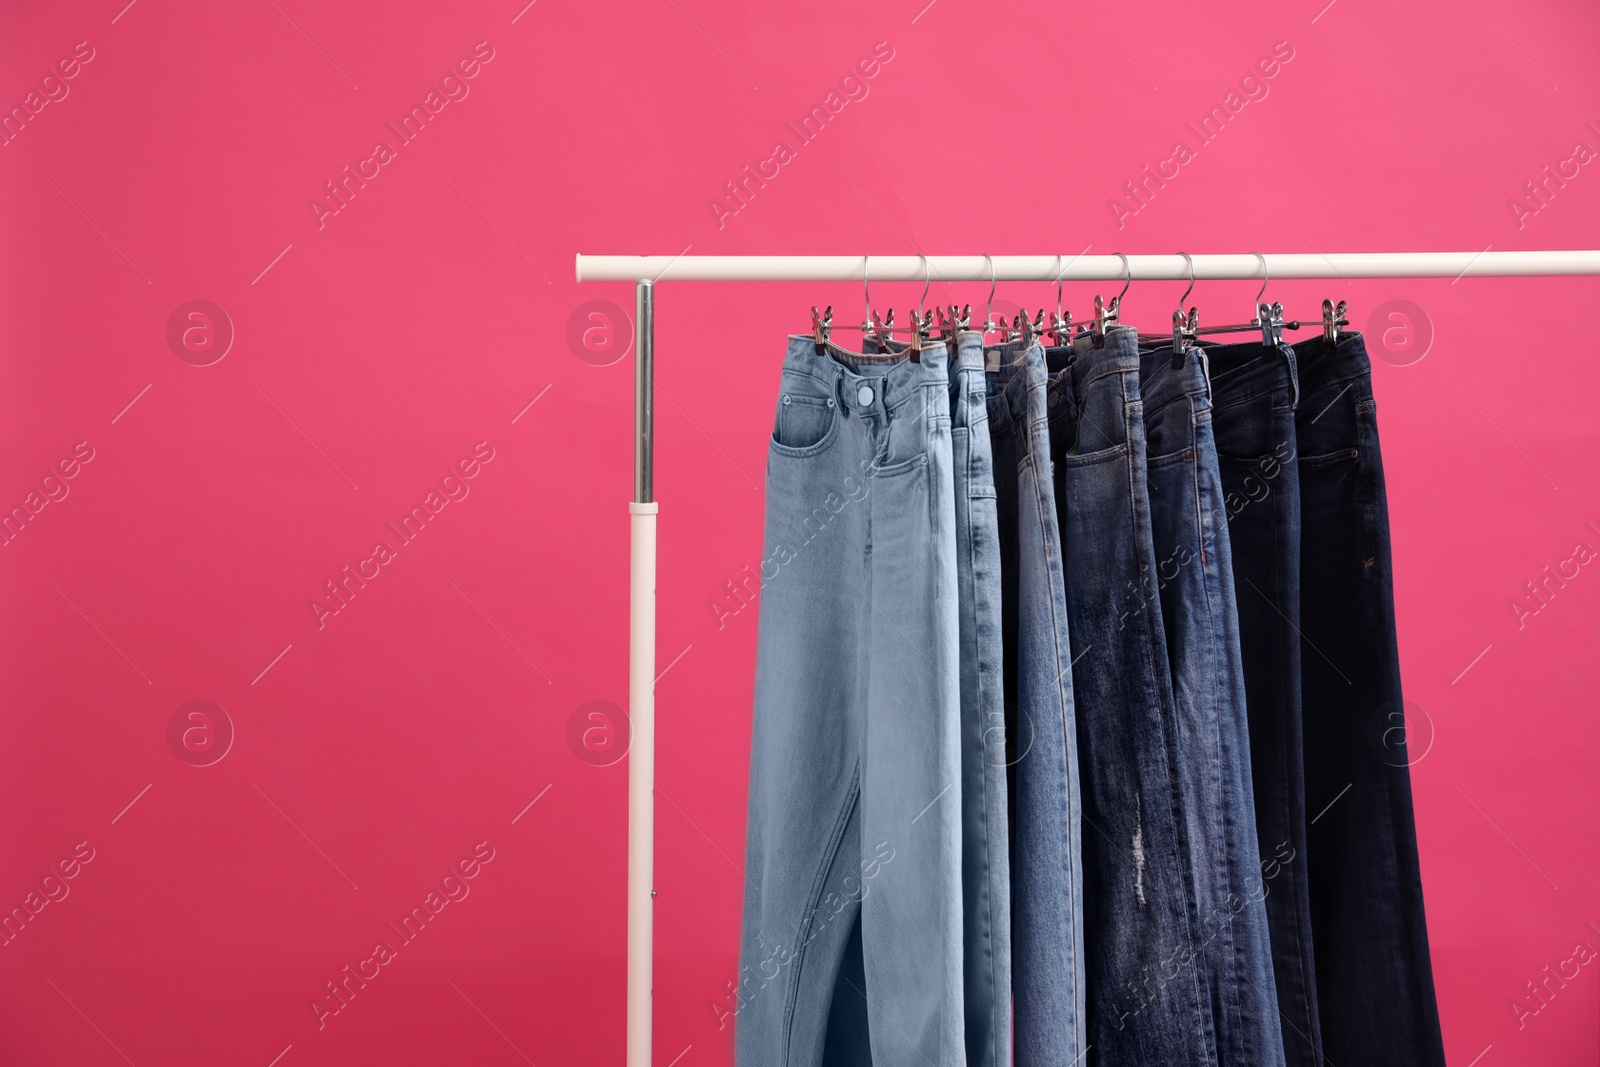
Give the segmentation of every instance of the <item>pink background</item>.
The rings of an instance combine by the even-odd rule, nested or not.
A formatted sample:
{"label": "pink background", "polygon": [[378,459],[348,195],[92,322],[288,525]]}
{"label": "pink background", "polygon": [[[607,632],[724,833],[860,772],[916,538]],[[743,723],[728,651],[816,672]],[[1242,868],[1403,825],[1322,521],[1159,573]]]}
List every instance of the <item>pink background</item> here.
{"label": "pink background", "polygon": [[[573,284],[574,252],[864,254],[1600,248],[1600,172],[1572,158],[1576,141],[1600,149],[1600,12],[1584,2],[1067,3],[722,4],[681,0],[629,4],[197,2],[6,4],[0,104],[18,107],[80,40],[94,52],[1,150],[0,508],[40,506],[1,551],[0,909],[41,908],[0,952],[0,1063],[17,1064],[617,1063],[623,1054],[625,768],[615,738],[568,724],[585,701],[626,701],[626,556],[632,416],[626,322],[569,346],[568,323],[586,300],[632,306],[629,286]],[[1372,339],[1387,467],[1420,846],[1446,1047],[1453,1064],[1594,1063],[1600,965],[1531,1001],[1523,984],[1599,945],[1600,565],[1589,564],[1518,617],[1510,601],[1600,536],[1593,279],[1273,283],[1292,317],[1345,297],[1360,329],[1386,300],[1411,302]],[[759,555],[764,453],[782,346],[816,302],[856,321],[858,286],[664,284],[659,291],[658,494],[661,526],[656,1057],[683,1067],[732,1062],[725,985],[735,976],[755,610],[719,618],[712,605]],[[810,144],[788,130],[880,41],[893,53]],[[166,337],[175,309],[195,298],[220,306],[236,336],[220,362],[194,332],[201,357]],[[483,41],[492,52],[409,145],[386,130]],[[481,442],[490,453],[413,544],[388,530]],[[1209,144],[1188,129],[1282,41],[1292,52]],[[404,946],[388,929],[476,848],[489,855],[417,938]],[[222,728],[169,742],[174,709],[194,699],[221,706],[235,734],[220,762],[191,765]],[[311,1001],[382,939],[397,954],[321,1028]],[[1205,322],[1239,321],[1255,285],[1202,282],[1193,295]],[[1182,139],[1194,155],[1145,202],[1107,203]],[[1166,324],[1181,284],[1134,282],[1127,317],[1148,329]],[[783,139],[793,154],[746,202],[707,203]],[[310,604],[347,565],[378,573],[320,627]],[[336,213],[307,206],[347,164],[370,175]],[[1519,212],[1507,204],[1549,165],[1571,176]],[[1054,303],[1051,285],[1010,283],[999,305]],[[987,286],[936,286],[932,299],[982,302]],[[883,286],[875,300],[904,308],[921,286]],[[81,841],[94,859],[44,883]],[[48,477],[80,441],[94,458]],[[380,137],[396,149],[388,163],[363,164]],[[1082,315],[1095,287],[1074,285],[1067,300]],[[395,557],[363,565],[381,538]]]}

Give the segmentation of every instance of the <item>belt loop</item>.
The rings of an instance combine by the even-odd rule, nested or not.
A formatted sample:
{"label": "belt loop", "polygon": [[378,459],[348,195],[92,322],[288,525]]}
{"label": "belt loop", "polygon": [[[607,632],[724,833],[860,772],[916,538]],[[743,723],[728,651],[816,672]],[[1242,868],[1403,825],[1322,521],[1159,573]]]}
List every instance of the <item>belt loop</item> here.
{"label": "belt loop", "polygon": [[1297,412],[1300,400],[1300,385],[1298,379],[1297,359],[1291,345],[1279,345],[1278,347],[1285,357],[1288,368],[1292,399],[1291,408]]}

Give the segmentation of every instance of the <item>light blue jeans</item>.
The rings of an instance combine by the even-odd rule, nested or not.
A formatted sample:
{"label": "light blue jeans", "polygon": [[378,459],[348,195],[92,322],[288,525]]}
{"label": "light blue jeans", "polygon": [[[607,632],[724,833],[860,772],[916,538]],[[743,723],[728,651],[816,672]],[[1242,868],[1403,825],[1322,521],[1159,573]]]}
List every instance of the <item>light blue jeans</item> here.
{"label": "light blue jeans", "polygon": [[[862,356],[793,336],[786,355],[769,460],[752,749],[740,976],[736,988],[736,1058],[741,1067],[821,1064],[826,1046],[850,1047],[849,1035],[829,1033],[831,1013],[838,1027],[867,1025],[874,1065],[956,1067],[964,1062],[959,624],[948,356],[938,347],[914,362],[902,356]],[[853,937],[860,939],[860,971],[840,970]]]}

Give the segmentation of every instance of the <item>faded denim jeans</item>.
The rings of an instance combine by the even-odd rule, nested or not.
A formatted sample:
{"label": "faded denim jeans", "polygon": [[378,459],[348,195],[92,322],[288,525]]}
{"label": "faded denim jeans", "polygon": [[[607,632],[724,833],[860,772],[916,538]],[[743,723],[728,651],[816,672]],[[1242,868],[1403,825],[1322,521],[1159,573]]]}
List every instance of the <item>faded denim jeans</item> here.
{"label": "faded denim jeans", "polygon": [[[957,1067],[964,1059],[959,618],[948,359],[942,347],[923,353],[918,363],[901,356],[860,356],[831,346],[821,355],[809,337],[792,337],[785,360],[769,460],[752,746],[740,976],[736,988],[736,1058],[741,1067],[816,1066],[827,1048],[858,1049],[864,1024],[874,1065]],[[860,956],[847,965],[847,949],[857,937]]]}
{"label": "faded denim jeans", "polygon": [[1197,1066],[1216,1064],[1216,1050],[1179,762],[1180,746],[1159,600],[1149,498],[1136,331],[1120,326],[1107,332],[1104,345],[1046,352],[1061,369],[1051,382],[1049,431],[1065,560],[1065,583],[1073,657],[1071,673],[1076,704],[1082,801],[1088,1064]]}

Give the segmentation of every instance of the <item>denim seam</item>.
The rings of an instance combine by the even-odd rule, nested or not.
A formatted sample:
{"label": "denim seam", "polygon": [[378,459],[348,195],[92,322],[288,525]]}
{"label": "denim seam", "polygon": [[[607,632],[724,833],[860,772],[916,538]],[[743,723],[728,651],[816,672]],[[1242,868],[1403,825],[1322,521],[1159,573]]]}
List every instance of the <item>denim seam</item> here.
{"label": "denim seam", "polygon": [[[1189,950],[1193,965],[1191,991],[1200,1012],[1201,1037],[1207,1060],[1216,1057],[1215,1026],[1205,1026],[1211,1017],[1209,983],[1201,978],[1205,964],[1202,945],[1198,944],[1198,901],[1193,862],[1193,848],[1183,816],[1175,748],[1176,712],[1171,700],[1164,703],[1155,665],[1156,642],[1165,643],[1158,598],[1154,604],[1147,602],[1141,612],[1145,618],[1145,632],[1143,673],[1155,695],[1157,718],[1162,736],[1162,760],[1166,781],[1166,802],[1177,840],[1180,857],[1180,887]],[[1140,533],[1149,530],[1147,511],[1141,525],[1135,463],[1130,461],[1128,465],[1130,520],[1134,533],[1135,549],[1141,559],[1154,558],[1153,541]],[[1126,378],[1124,384],[1126,429],[1129,440],[1136,438],[1133,416],[1140,415],[1139,438],[1143,436],[1142,403],[1128,399]]]}
{"label": "denim seam", "polygon": [[[806,916],[815,916],[820,904],[821,893],[829,871],[837,860],[840,842],[851,814],[858,807],[861,769],[859,759],[852,773],[844,804],[829,836],[829,844],[823,860],[818,867],[814,883],[807,896],[806,906],[802,913],[803,928],[810,928]],[[807,953],[808,942],[797,947],[795,964],[788,986],[782,1031],[783,1064],[790,1060],[790,1043],[793,1037],[793,1016],[797,1001],[801,977]]]}
{"label": "denim seam", "polygon": [[[1300,1035],[1313,1045],[1315,1063],[1323,1060],[1320,1043],[1313,1040],[1312,1032],[1317,1030],[1316,997],[1312,976],[1314,969],[1307,957],[1310,934],[1300,904],[1300,888],[1306,883],[1295,863],[1303,865],[1306,858],[1302,847],[1287,865],[1290,883],[1285,889],[1293,895],[1286,913],[1292,926],[1292,955],[1298,979],[1296,991],[1305,1008],[1301,1021],[1307,1028]],[[1288,549],[1283,524],[1279,521],[1280,507],[1268,508],[1267,515],[1272,527],[1273,560],[1285,559]],[[1285,788],[1283,819],[1293,846],[1296,829],[1293,817],[1292,788]],[[1281,568],[1273,567],[1273,598],[1267,602],[1275,609],[1282,597]],[[1278,433],[1286,442],[1296,429],[1293,417],[1284,417],[1277,424]],[[1281,759],[1278,769],[1284,781],[1289,782],[1289,754],[1286,748],[1278,753]],[[1284,678],[1285,686],[1299,687],[1300,678]],[[1299,544],[1294,547],[1298,559]],[[1288,433],[1281,432],[1286,425]],[[1298,451],[1297,437],[1294,448]]]}
{"label": "denim seam", "polygon": [[[967,541],[972,557],[969,569],[970,590],[969,596],[971,604],[978,605],[977,589],[978,585],[976,540],[977,524],[974,520],[971,502],[975,498],[970,489],[976,479],[971,477],[971,470],[978,465],[975,449],[968,447],[968,501],[965,508],[968,531]],[[982,866],[994,878],[999,873],[993,870],[989,847],[989,784],[986,759],[977,777],[980,793],[978,809],[980,821],[979,846],[982,853]],[[984,945],[989,974],[989,988],[992,992],[1000,987],[993,948],[993,898],[991,894],[988,918],[990,927],[986,934]],[[981,657],[975,657],[975,672],[978,711],[982,713],[988,706],[985,674]],[[991,1026],[996,1064],[1003,1067],[1005,1060],[1001,1034],[1003,1022],[995,1019],[995,1025]],[[981,622],[975,611],[974,620],[975,652],[978,630]],[[997,582],[998,574],[992,578]],[[993,483],[992,472],[989,481]]]}
{"label": "denim seam", "polygon": [[[1062,671],[1063,679],[1054,687],[1063,729],[1063,758],[1068,756],[1067,747],[1076,735],[1075,707],[1070,714],[1063,686],[1071,686],[1071,672],[1070,636],[1063,656],[1062,634],[1067,625],[1056,596],[1048,597],[1052,622],[1050,636],[1055,648],[1055,664],[1065,659],[1068,666]],[[1035,519],[1041,534],[1041,543],[1048,546],[1049,516],[1046,515],[1037,466],[1031,451],[1024,461],[1033,472]],[[1069,860],[1068,886],[1082,885],[1081,849],[1072,848],[1069,840],[1068,856]],[[1047,565],[1058,588],[1065,589],[1065,577],[1062,551],[1047,554]],[[1076,1047],[1083,1047],[1087,1041],[1084,1029],[1086,1022],[1081,1013],[1073,1010]],[[1070,931],[1074,936],[1069,937],[1074,975],[1078,972],[1078,960],[1082,949],[1075,931]],[[1069,777],[1063,775],[1063,807],[1069,814],[1073,811]],[[1074,759],[1066,759],[1069,776],[1075,767]]]}

